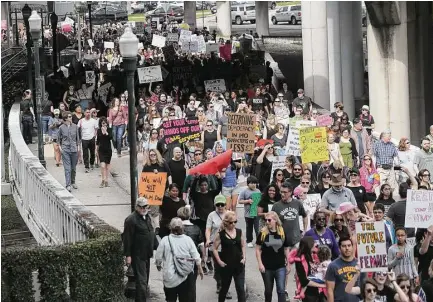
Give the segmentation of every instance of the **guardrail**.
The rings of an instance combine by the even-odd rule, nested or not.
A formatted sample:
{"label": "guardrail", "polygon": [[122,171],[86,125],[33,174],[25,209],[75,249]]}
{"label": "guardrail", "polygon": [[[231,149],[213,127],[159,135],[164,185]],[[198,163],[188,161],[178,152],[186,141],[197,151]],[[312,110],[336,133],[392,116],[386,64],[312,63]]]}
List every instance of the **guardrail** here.
{"label": "guardrail", "polygon": [[53,245],[78,242],[88,239],[90,232],[109,226],[88,209],[59,183],[41,164],[38,158],[33,154],[24,141],[21,131],[20,104],[16,102],[12,107],[9,116],[10,149],[9,154],[9,174],[12,191],[17,207],[23,219],[39,245]]}

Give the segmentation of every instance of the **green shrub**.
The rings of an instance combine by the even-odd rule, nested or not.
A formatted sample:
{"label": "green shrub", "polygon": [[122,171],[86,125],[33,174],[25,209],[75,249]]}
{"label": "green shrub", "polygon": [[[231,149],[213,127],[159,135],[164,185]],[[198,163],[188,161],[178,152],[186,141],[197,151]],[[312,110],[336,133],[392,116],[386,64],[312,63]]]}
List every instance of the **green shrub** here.
{"label": "green shrub", "polygon": [[[25,302],[34,301],[32,272],[37,270],[41,291],[41,301],[48,302],[77,301],[109,301],[114,297],[119,295],[123,288],[124,268],[122,244],[120,238],[120,232],[108,226],[104,231],[92,233],[91,239],[79,243],[56,246],[19,249],[8,249],[2,253],[2,301],[19,302]],[[70,297],[65,293],[69,281]]]}
{"label": "green shrub", "polygon": [[4,231],[19,230],[26,230],[27,228],[25,223],[19,213],[12,195],[8,195],[4,196],[2,194],[1,199],[1,231],[6,232]]}

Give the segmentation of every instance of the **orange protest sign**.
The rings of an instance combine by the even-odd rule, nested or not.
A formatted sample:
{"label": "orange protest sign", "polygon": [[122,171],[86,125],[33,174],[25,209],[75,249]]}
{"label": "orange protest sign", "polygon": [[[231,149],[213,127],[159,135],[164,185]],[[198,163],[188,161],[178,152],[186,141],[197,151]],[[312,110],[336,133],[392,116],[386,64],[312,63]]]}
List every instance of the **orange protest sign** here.
{"label": "orange protest sign", "polygon": [[145,197],[148,201],[150,205],[162,205],[167,178],[167,173],[142,172],[140,176],[138,187],[139,197]]}

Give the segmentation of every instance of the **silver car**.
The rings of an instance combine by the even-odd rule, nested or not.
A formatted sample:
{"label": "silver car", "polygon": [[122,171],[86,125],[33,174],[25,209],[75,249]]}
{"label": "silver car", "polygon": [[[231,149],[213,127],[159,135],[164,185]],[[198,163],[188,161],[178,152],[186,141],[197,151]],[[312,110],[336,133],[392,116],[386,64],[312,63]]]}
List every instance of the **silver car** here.
{"label": "silver car", "polygon": [[292,6],[288,6],[280,7],[276,12],[274,16],[272,16],[271,20],[274,25],[275,25],[281,22],[287,22],[293,25],[295,25],[299,23],[297,22],[302,22],[301,5],[294,5]]}
{"label": "silver car", "polygon": [[246,21],[250,21],[253,25],[256,21],[256,19],[255,6],[250,4],[240,4],[242,5],[237,5],[231,6],[231,21],[238,25],[240,25]]}

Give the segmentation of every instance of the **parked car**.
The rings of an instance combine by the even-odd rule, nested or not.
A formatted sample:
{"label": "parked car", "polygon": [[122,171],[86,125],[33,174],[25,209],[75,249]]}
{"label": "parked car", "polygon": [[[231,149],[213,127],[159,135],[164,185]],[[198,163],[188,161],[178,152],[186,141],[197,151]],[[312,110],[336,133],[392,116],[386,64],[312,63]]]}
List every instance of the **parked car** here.
{"label": "parked car", "polygon": [[[128,13],[126,9],[122,7],[118,6],[108,6],[108,5],[104,7],[101,7],[97,9],[91,13],[92,19],[92,24],[97,25],[99,25],[107,22],[108,21],[127,21],[128,19]],[[86,13],[86,21],[90,20],[89,19],[89,15],[90,14]]]}
{"label": "parked car", "polygon": [[242,4],[243,5],[239,5],[231,6],[231,19],[232,23],[234,23],[240,26],[243,22],[248,21],[253,24],[256,22],[255,6],[254,5]]}
{"label": "parked car", "polygon": [[159,7],[154,10],[147,13],[145,13],[146,19],[150,20],[154,18],[158,17],[160,23],[166,22],[167,18],[169,22],[174,20],[178,22],[178,23],[182,23],[184,19],[184,10],[182,7],[178,6],[171,5],[166,8],[167,10],[164,9],[164,7]]}
{"label": "parked car", "polygon": [[196,1],[196,10],[209,10],[216,5],[216,2],[212,1]]}
{"label": "parked car", "polygon": [[134,8],[131,4],[131,8],[133,8],[133,11],[135,13],[143,13],[156,8],[157,6],[157,2],[155,1],[148,1],[144,2],[139,2],[134,5]]}
{"label": "parked car", "polygon": [[210,9],[212,14],[216,14],[217,10],[217,7],[216,6],[212,6],[214,7],[210,7],[212,8]]}
{"label": "parked car", "polygon": [[271,18],[272,23],[275,25],[281,22],[287,22],[290,24],[295,25],[302,21],[301,5],[294,5],[292,6],[288,6],[280,7]]}

